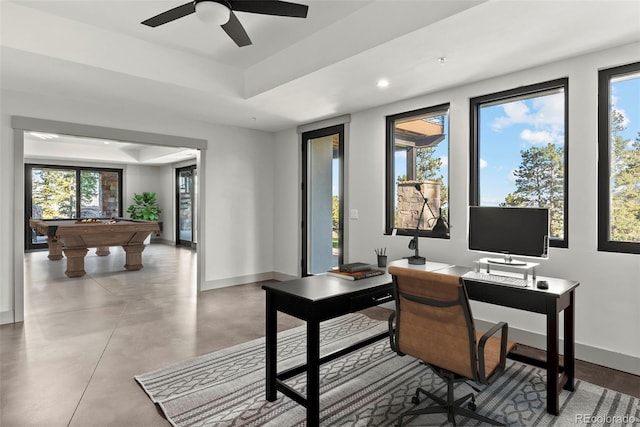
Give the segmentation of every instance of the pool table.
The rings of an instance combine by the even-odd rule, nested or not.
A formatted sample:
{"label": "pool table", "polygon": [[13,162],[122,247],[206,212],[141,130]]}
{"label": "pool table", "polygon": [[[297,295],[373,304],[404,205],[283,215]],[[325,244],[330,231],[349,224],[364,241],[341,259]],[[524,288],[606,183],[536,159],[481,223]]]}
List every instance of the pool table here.
{"label": "pool table", "polygon": [[67,264],[65,274],[69,277],[80,277],[85,274],[84,265],[84,260],[89,248],[97,248],[96,252],[97,256],[106,256],[110,254],[109,246],[122,246],[126,254],[126,262],[124,266],[125,270],[139,270],[143,267],[142,262],[142,252],[145,246],[143,241],[153,232],[160,233],[159,222],[151,221],[120,219],[83,219],[45,220],[31,218],[29,222],[30,227],[40,234],[47,236],[50,260],[61,260],[63,252],[67,259]]}

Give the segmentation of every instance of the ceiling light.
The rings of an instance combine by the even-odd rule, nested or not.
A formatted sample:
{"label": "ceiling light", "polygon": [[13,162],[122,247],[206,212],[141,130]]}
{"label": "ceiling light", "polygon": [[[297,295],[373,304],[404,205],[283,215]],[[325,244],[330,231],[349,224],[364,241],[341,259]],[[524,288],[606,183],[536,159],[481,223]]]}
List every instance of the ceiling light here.
{"label": "ceiling light", "polygon": [[381,79],[377,81],[377,86],[381,88],[384,88],[389,86],[389,81],[385,79]]}
{"label": "ceiling light", "polygon": [[447,58],[443,56],[437,59],[440,64],[444,64],[447,60]]}
{"label": "ceiling light", "polygon": [[223,25],[229,22],[231,10],[224,4],[216,1],[208,0],[201,0],[196,2],[195,6],[196,14],[200,20],[209,25]]}
{"label": "ceiling light", "polygon": [[34,136],[43,140],[47,140],[56,139],[59,137],[57,134],[46,133],[38,132],[29,132],[30,135]]}

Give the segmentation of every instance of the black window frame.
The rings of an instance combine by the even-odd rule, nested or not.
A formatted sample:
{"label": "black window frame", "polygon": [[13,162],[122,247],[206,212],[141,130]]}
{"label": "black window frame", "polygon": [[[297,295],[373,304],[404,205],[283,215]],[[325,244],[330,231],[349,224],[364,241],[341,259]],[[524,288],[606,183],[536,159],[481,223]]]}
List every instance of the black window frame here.
{"label": "black window frame", "polygon": [[[449,119],[449,125],[447,129],[447,136],[450,137],[450,102],[437,105],[421,108],[392,115],[386,116],[386,139],[385,143],[386,159],[385,190],[385,235],[392,235],[395,228],[396,235],[411,236],[415,236],[415,229],[404,229],[395,227],[395,169],[394,165],[395,159],[395,121],[412,117],[417,116],[441,112],[445,112]],[[446,235],[435,233],[431,230],[426,230],[420,229],[418,233],[420,237],[426,237],[442,239],[450,239],[448,232]],[[450,208],[450,203],[448,203],[449,212],[447,223],[448,224],[451,217]],[[450,160],[450,139],[447,156]],[[451,201],[450,186],[447,200]],[[450,184],[450,172],[447,181]],[[449,168],[451,164],[449,161]]]}
{"label": "black window frame", "polygon": [[[24,163],[25,183],[25,250],[32,250],[40,249],[48,247],[46,243],[41,243],[33,244],[31,237],[31,230],[29,226],[33,205],[32,204],[32,168],[47,168],[64,169],[74,171],[76,175],[76,183],[81,181],[80,176],[82,172],[113,172],[118,174],[118,217],[123,217],[123,169],[79,166],[60,165],[50,164]],[[80,185],[76,186],[76,212],[81,213],[81,208]]]}
{"label": "black window frame", "polygon": [[469,206],[480,206],[479,174],[480,168],[479,143],[478,139],[479,135],[479,110],[483,104],[500,102],[518,98],[527,97],[556,89],[562,89],[564,97],[564,198],[564,209],[563,238],[549,238],[550,247],[569,248],[569,188],[568,184],[569,170],[569,79],[565,77],[544,82],[519,87],[477,97],[470,98],[470,173]]}
{"label": "black window frame", "polygon": [[640,254],[640,242],[611,241],[609,237],[611,208],[610,203],[610,104],[610,96],[611,80],[618,76],[640,72],[640,62],[599,70],[598,75],[598,221],[598,251]]}

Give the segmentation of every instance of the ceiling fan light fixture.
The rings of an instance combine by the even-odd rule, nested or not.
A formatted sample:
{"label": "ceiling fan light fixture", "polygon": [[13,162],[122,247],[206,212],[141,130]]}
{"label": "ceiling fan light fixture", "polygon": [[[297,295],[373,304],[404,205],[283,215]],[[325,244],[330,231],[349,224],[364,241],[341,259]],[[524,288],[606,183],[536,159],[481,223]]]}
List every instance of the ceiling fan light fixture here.
{"label": "ceiling fan light fixture", "polygon": [[230,19],[231,10],[224,4],[210,0],[195,1],[195,6],[196,14],[200,20],[209,25],[225,25]]}

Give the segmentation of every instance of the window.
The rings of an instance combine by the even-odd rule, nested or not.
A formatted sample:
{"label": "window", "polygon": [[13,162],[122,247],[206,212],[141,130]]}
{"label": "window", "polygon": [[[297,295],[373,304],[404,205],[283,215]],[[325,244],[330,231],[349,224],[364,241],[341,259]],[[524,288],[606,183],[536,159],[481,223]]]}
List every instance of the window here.
{"label": "window", "polygon": [[551,81],[470,99],[471,117],[470,162],[470,206],[502,206],[541,207],[549,209],[551,234],[550,246],[568,247],[568,189],[567,185],[568,151],[568,78]]}
{"label": "window", "polygon": [[[417,227],[420,236],[448,238],[448,232],[434,232],[433,229],[439,217],[447,228],[449,223],[449,197],[448,193],[449,179],[448,169],[449,149],[449,104],[445,104],[386,117],[387,138],[386,195],[386,219],[385,234],[391,234],[395,228],[398,235],[414,235]],[[423,196],[427,201],[425,206]]]}
{"label": "window", "polygon": [[599,71],[598,118],[598,148],[599,152],[598,173],[598,250],[640,254],[640,62]]}
{"label": "window", "polygon": [[118,169],[84,168],[78,167],[25,164],[25,184],[26,199],[25,219],[27,235],[26,248],[31,249],[43,246],[46,242],[46,236],[39,236],[34,234],[29,227],[28,222],[29,218],[55,219],[80,218],[109,218],[122,216],[122,170]]}

